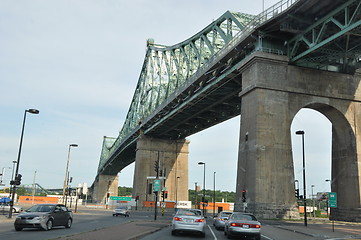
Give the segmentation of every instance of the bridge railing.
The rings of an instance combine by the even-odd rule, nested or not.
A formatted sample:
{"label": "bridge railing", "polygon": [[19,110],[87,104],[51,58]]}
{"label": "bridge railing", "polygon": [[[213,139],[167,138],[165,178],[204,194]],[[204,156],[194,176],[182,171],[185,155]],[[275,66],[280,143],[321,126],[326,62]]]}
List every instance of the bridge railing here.
{"label": "bridge railing", "polygon": [[[208,62],[203,64],[203,66],[201,67],[180,86],[179,85],[179,89],[183,89],[187,87],[206,72],[213,65],[218,61],[232,49],[234,48],[253,32],[257,28],[269,20],[279,15],[288,9],[292,6],[297,2],[302,0],[281,0],[258,15],[245,26],[243,30],[236,34],[223,48],[216,52],[210,57]],[[140,126],[137,126],[133,129],[129,129],[125,132],[121,131],[117,139],[113,140],[114,141],[111,147],[109,148],[103,146],[99,167],[103,167],[115,150],[125,142],[129,136],[133,135],[137,130]],[[163,102],[158,108],[163,106],[169,102],[174,98],[176,93],[173,93],[166,99]],[[269,51],[271,50],[260,48],[256,51]],[[283,54],[283,52],[278,52],[275,54]],[[99,172],[102,169],[98,169]]]}

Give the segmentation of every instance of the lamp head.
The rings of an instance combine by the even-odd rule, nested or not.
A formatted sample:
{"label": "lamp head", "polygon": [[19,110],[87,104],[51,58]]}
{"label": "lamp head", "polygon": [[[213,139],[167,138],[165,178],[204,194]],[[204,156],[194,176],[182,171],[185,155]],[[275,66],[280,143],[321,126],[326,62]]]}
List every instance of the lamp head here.
{"label": "lamp head", "polygon": [[35,109],[29,109],[25,111],[33,114],[39,114],[39,110]]}
{"label": "lamp head", "polygon": [[300,135],[304,135],[305,133],[305,132],[300,130],[295,132],[297,133],[295,134]]}
{"label": "lamp head", "polygon": [[205,163],[203,162],[198,162],[199,165],[205,165]]}
{"label": "lamp head", "polygon": [[71,144],[68,146],[73,147],[78,147],[78,145],[76,144]]}

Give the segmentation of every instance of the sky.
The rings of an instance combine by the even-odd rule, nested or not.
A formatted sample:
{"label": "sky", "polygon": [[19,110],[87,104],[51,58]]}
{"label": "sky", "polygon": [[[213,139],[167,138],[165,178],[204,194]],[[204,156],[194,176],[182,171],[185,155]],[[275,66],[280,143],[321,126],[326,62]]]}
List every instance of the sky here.
{"label": "sky", "polygon": [[[46,188],[62,188],[68,154],[69,144],[78,144],[78,148],[71,148],[70,154],[69,171],[73,179],[73,186],[84,183],[91,185],[95,179],[104,136],[116,137],[123,124],[134,93],[144,59],[147,39],[153,38],[157,44],[172,45],[179,43],[197,33],[228,10],[256,14],[276,3],[275,0],[236,1],[232,0],[186,0],[182,1],[164,0],[128,0],[1,0],[0,5],[0,144],[0,168],[4,169],[3,181],[8,187],[12,172],[13,161],[17,159],[23,116],[26,109],[34,108],[40,111],[39,115],[27,114],[25,130],[19,167],[23,184],[32,184],[35,177],[35,182]],[[189,179],[188,186],[193,189],[195,182],[203,186],[203,167],[198,165],[199,160],[206,163],[206,189],[213,189],[214,171],[216,178],[216,189],[226,191],[235,191],[240,117],[228,121],[189,137],[190,142],[189,165]],[[291,129],[294,153],[295,178],[301,180],[302,170],[301,139],[293,133],[301,129],[306,132],[305,139],[307,192],[311,191],[311,184],[315,185],[313,191],[329,191],[329,183],[324,181],[330,178],[331,123],[322,115],[312,110],[301,110],[294,120]],[[119,185],[131,187],[133,180],[134,163],[119,173]]]}

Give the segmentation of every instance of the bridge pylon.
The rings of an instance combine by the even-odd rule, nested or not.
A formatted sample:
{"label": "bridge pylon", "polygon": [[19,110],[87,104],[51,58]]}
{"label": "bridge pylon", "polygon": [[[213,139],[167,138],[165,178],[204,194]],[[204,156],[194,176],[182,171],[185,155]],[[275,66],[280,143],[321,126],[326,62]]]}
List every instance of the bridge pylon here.
{"label": "bridge pylon", "polygon": [[153,184],[157,174],[154,166],[158,163],[158,178],[161,180],[160,191],[167,191],[167,200],[172,201],[188,201],[188,149],[189,141],[184,139],[182,140],[168,140],[152,138],[143,135],[137,140],[135,167],[134,171],[133,192],[133,197],[139,196],[139,205],[142,206],[143,201],[154,201]]}
{"label": "bridge pylon", "polygon": [[[360,84],[361,76],[359,71],[352,75],[305,68],[289,65],[287,57],[258,52],[249,57],[248,61],[242,66],[242,90],[240,94],[242,104],[241,111],[241,122],[239,156],[237,179],[237,200],[235,204],[235,210],[246,210],[264,218],[291,218],[299,215],[296,211],[296,199],[294,195],[295,185],[291,138],[291,124],[296,114],[303,108],[308,108],[316,110],[328,118],[332,124],[332,156],[331,191],[337,192],[337,208],[331,208],[331,219],[349,221],[361,221],[361,195],[360,190],[361,168],[360,159],[361,139],[361,89]],[[306,161],[315,161],[315,159],[308,158],[306,144]],[[246,193],[246,198],[242,200],[242,192]],[[306,178],[307,187],[314,183],[308,183]],[[307,131],[304,136],[307,142]],[[321,167],[318,171],[325,171]]]}

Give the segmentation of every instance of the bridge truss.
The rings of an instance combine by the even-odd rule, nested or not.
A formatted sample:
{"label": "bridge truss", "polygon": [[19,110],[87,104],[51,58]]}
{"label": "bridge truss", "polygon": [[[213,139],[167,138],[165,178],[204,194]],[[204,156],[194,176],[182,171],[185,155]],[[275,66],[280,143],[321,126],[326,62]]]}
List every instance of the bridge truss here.
{"label": "bridge truss", "polygon": [[255,51],[263,51],[288,56],[291,64],[320,69],[349,73],[353,73],[359,66],[361,45],[360,36],[360,0],[322,0],[282,0],[264,12],[256,16],[232,12],[227,12],[191,38],[173,46],[156,45],[153,40],[148,40],[146,55],[134,95],[124,124],[117,138],[104,138],[103,146],[97,173],[115,174],[135,160],[135,142],[141,131],[149,136],[168,139],[181,139],[238,115],[240,111],[240,101],[238,94],[242,89],[241,67],[246,57]]}

